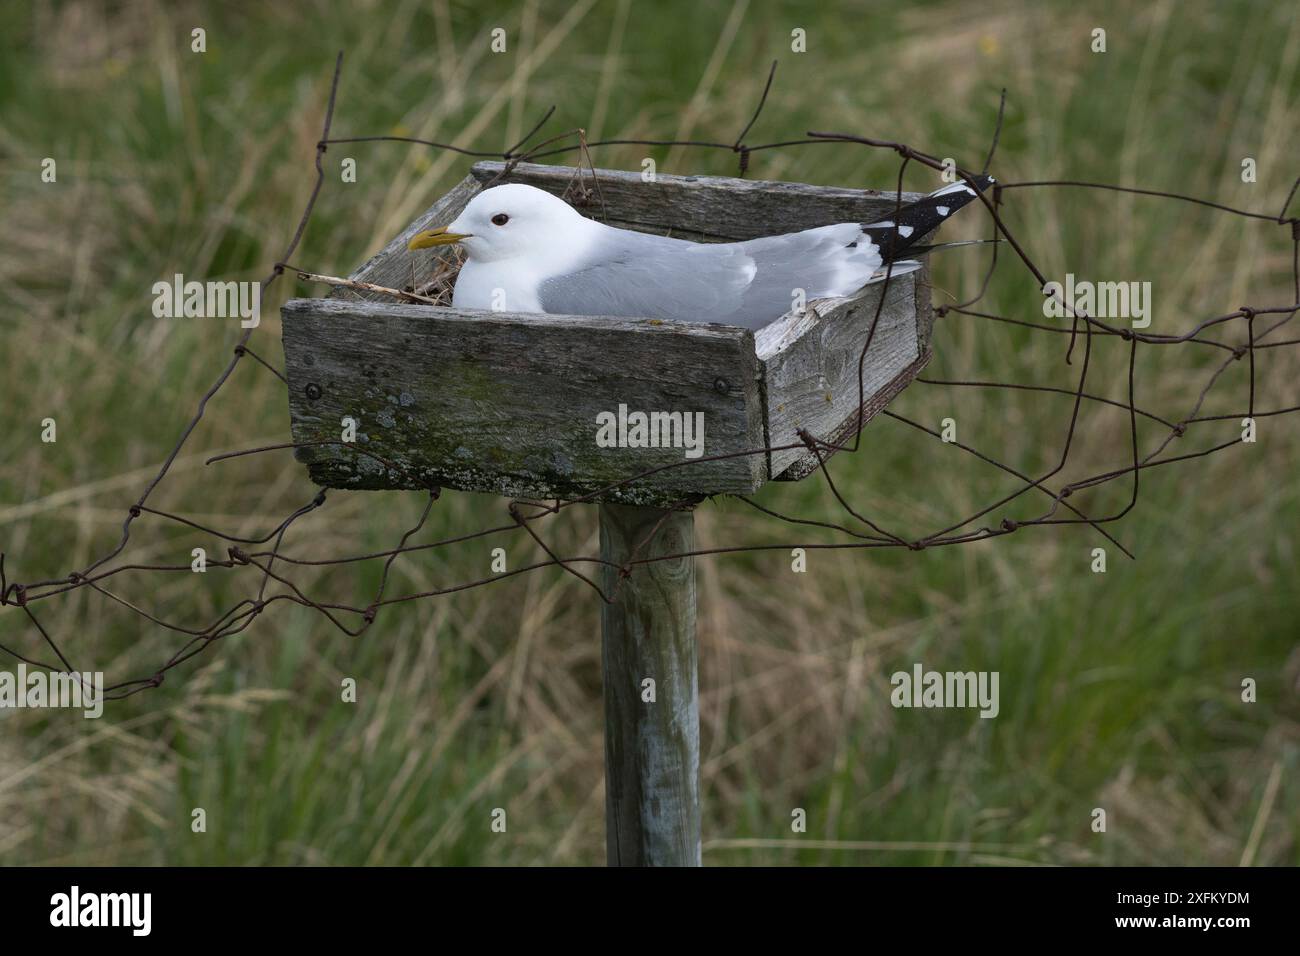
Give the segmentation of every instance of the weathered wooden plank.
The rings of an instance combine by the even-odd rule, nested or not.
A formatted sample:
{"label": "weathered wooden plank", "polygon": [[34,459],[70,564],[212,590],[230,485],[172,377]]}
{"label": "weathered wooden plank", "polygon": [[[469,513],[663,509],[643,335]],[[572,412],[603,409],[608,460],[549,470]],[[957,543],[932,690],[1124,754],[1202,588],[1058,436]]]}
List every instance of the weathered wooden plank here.
{"label": "weathered wooden plank", "polygon": [[[709,461],[711,457],[763,448],[763,414],[758,392],[759,370],[751,331],[735,327],[616,318],[482,312],[409,305],[327,299],[290,301],[283,307],[283,333],[294,442],[329,442],[298,450],[318,484],[334,487],[380,489],[437,486],[530,497],[580,497],[654,468],[679,465],[611,492],[608,499],[640,504],[668,504],[692,495],[753,492],[767,476],[761,453]],[[689,457],[685,447],[599,447],[597,415],[618,412],[622,404],[628,412],[699,413],[704,427],[701,455]],[[344,416],[358,422],[355,447],[339,442]]]}
{"label": "weathered wooden plank", "polygon": [[[881,388],[866,398],[861,407],[861,416],[855,411],[832,432],[817,437],[832,445],[850,445],[857,434],[909,384],[915,379],[929,362],[931,355],[927,352],[902,370]],[[789,465],[784,472],[777,476],[775,480],[788,481],[801,480],[819,468],[819,457],[810,452]],[[819,446],[820,461],[824,462],[836,454],[835,450]],[[864,438],[864,443],[869,445],[869,441]]]}
{"label": "weathered wooden plank", "polygon": [[[927,256],[923,269],[913,274],[915,285],[915,302],[918,342],[918,349],[922,355],[928,356],[931,352],[934,316],[933,305],[932,275]],[[929,241],[933,241],[935,233],[932,233]]]}
{"label": "weathered wooden plank", "polygon": [[[644,182],[640,173],[598,168],[599,194],[592,188],[588,199],[572,193],[567,198],[585,214],[617,226],[673,235],[695,241],[738,241],[842,222],[872,222],[886,217],[896,209],[895,193],[760,180],[658,174],[653,182]],[[518,163],[501,181],[526,183],[564,197],[577,171],[572,167]],[[488,183],[502,172],[506,164],[491,161],[474,164],[470,177]],[[904,192],[903,203],[920,198],[921,194]],[[591,185],[591,172],[586,171],[581,182]],[[602,217],[601,196],[609,217]]]}
{"label": "weathered wooden plank", "polygon": [[[816,467],[817,457],[803,447],[780,449],[780,445],[799,444],[798,430],[803,429],[821,439],[841,443],[852,438],[859,423],[865,424],[893,394],[877,402],[876,397],[891,384],[901,389],[897,378],[920,358],[914,274],[891,279],[884,305],[880,306],[883,284],[871,285],[854,297],[811,302],[803,315],[790,314],[756,333],[755,346],[763,368],[769,445],[774,447],[770,457],[770,475],[790,480],[803,477]],[[862,355],[870,334],[870,348]]]}
{"label": "weathered wooden plank", "polygon": [[681,554],[694,549],[693,512],[605,504],[600,507],[601,556],[608,563],[602,567],[603,589],[617,600],[602,607],[602,657],[606,723],[605,740],[607,861],[610,866],[699,866],[701,862],[701,826],[699,796],[699,731],[694,558],[687,556],[636,565],[628,578],[621,579],[618,567],[634,559]]}

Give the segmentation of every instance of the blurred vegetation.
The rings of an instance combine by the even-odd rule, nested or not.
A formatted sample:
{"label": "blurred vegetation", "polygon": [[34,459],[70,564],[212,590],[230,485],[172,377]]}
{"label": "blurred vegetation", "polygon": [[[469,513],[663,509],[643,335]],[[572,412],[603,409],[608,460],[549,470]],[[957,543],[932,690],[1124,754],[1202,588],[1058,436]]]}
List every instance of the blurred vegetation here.
{"label": "blurred vegetation", "polygon": [[[1299,171],[1300,19],[1290,3],[813,3],[447,2],[229,4],[38,2],[0,7],[0,357],[0,543],[10,581],[65,576],[114,546],[123,517],[228,357],[239,330],[230,321],[154,319],[150,285],[177,272],[214,279],[260,280],[280,254],[306,200],[335,51],[347,50],[334,136],[396,133],[504,150],[554,103],[551,132],[583,125],[591,137],[732,139],[749,118],[773,58],[781,70],[751,144],[832,129],[897,140],[979,167],[1005,86],[1009,106],[994,171],[1003,180],[1077,178],[1169,189],[1275,214]],[[916,863],[1294,864],[1300,861],[1297,427],[1289,417],[1261,418],[1258,443],[1142,474],[1139,505],[1113,529],[1138,560],[1109,547],[1107,573],[1090,573],[1095,530],[1033,527],[989,543],[922,551],[815,551],[801,576],[781,549],[699,561],[705,863],[717,865]],[[579,864],[604,860],[598,603],[574,577],[548,569],[437,600],[393,606],[361,640],[286,602],[95,722],[62,712],[0,711],[0,862],[108,864]],[[1283,229],[1179,203],[1074,189],[1008,191],[1006,217],[1047,274],[1153,282],[1156,332],[1174,332],[1238,306],[1291,303],[1291,245]],[[202,465],[210,452],[287,440],[286,398],[272,374],[243,361],[150,504],[244,536],[261,536],[317,491],[288,454]],[[325,190],[295,262],[344,275],[466,173],[463,157],[379,142],[330,149]],[[1014,478],[883,416],[831,471],[854,506],[912,537],[944,527],[1015,489]],[[928,427],[954,416],[961,440],[1031,473],[1058,457],[1071,405],[1067,396],[914,385],[892,407]],[[182,640],[84,588],[37,608],[76,666],[118,680],[151,674]],[[937,325],[931,376],[1073,386],[1062,337],[950,314]],[[285,550],[311,556],[390,547],[419,512],[419,494],[339,494],[292,529]],[[248,568],[204,575],[122,574],[112,588],[124,598],[201,627],[256,586]],[[841,144],[754,153],[753,177],[892,189],[897,156]],[[919,661],[934,669],[1000,671],[1001,716],[891,708],[888,675]],[[1186,346],[1139,349],[1139,404],[1176,419],[1189,409],[1221,351]],[[509,536],[423,552],[394,564],[393,594],[486,576],[492,547],[506,546],[512,566],[539,559],[531,540]],[[700,508],[697,537],[704,546],[832,541],[729,501]],[[1086,407],[1065,479],[1124,465],[1130,441],[1126,411]],[[147,515],[134,524],[130,560],[180,564],[195,546],[225,552],[213,537]],[[735,175],[734,155],[631,147],[598,150],[597,164],[634,170],[650,154],[663,172]],[[421,541],[500,523],[504,500],[446,492]],[[1300,359],[1287,347],[1260,353],[1259,407],[1300,405]],[[764,507],[823,521],[846,517],[818,479],[763,489]],[[994,278],[983,308],[1035,320],[1041,299],[1023,268],[1009,260]],[[374,561],[302,576],[310,594],[365,603],[381,570]],[[979,289],[986,251],[956,250],[936,264],[936,302],[958,301]],[[1089,390],[1124,400],[1127,345],[1094,342]],[[279,362],[278,304],[289,296],[323,293],[285,277],[272,288],[252,348]],[[573,511],[544,532],[562,554],[596,551],[595,515]],[[1245,362],[1226,371],[1201,414],[1234,414],[1245,406]],[[44,649],[26,617],[0,610],[0,643],[37,655]],[[1094,515],[1122,508],[1132,487],[1124,482],[1071,499]],[[1240,431],[1234,420],[1194,426],[1176,450],[1206,448]],[[1043,500],[1026,495],[983,520],[1039,514]],[[951,226],[951,239],[987,231],[974,212]],[[912,163],[906,188],[934,189],[935,174]],[[508,809],[509,833],[489,833],[491,808]],[[39,442],[42,418],[57,418],[58,443]],[[359,702],[339,702],[342,678],[358,680]],[[507,53],[489,52],[491,28],[507,29]],[[358,183],[341,183],[338,162],[356,158]],[[1108,809],[1108,833],[1090,832],[1093,807]],[[58,183],[40,182],[42,158],[57,158]],[[1240,702],[1242,678],[1258,680],[1258,703]],[[808,810],[807,834],[789,832],[794,807]],[[1241,183],[1242,158],[1258,160],[1258,183]],[[1107,53],[1090,52],[1092,28],[1107,29]],[[808,53],[790,52],[793,28],[806,29]],[[207,53],[190,52],[193,28],[207,30]],[[190,832],[193,808],[207,811],[207,833]],[[1162,433],[1143,421],[1143,448]]]}

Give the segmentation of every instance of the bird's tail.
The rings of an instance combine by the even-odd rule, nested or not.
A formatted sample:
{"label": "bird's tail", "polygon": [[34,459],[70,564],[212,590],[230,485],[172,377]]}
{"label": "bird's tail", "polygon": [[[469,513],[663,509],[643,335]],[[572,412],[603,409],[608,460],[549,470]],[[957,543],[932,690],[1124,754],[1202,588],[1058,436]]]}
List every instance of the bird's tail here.
{"label": "bird's tail", "polygon": [[884,262],[896,261],[905,255],[928,251],[936,247],[918,245],[919,240],[931,232],[994,183],[994,179],[986,175],[972,176],[972,184],[963,180],[944,187],[901,209],[896,216],[863,225],[862,229],[877,246]]}

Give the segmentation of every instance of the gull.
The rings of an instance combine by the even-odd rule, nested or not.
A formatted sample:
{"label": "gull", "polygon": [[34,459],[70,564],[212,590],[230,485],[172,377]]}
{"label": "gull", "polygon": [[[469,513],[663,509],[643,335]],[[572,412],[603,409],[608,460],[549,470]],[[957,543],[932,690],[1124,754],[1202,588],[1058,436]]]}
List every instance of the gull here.
{"label": "gull", "polygon": [[593,316],[616,316],[737,325],[756,330],[790,312],[794,301],[853,295],[866,285],[921,268],[918,261],[901,257],[923,253],[939,246],[919,246],[918,241],[993,183],[992,177],[980,176],[949,185],[903,208],[893,217],[869,223],[840,223],[740,242],[700,243],[617,228],[584,217],[564,200],[526,184],[505,184],[480,191],[450,225],[417,233],[407,244],[413,250],[460,243],[467,255],[456,279],[452,304],[456,308]]}

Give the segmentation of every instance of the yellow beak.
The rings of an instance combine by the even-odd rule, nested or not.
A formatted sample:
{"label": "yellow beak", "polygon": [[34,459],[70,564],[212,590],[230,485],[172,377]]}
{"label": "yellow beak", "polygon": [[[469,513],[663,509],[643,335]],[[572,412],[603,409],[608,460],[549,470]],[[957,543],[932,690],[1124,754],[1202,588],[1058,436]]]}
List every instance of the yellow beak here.
{"label": "yellow beak", "polygon": [[408,244],[408,250],[414,250],[452,244],[470,236],[467,234],[447,233],[447,227],[438,228],[421,232],[412,237]]}

